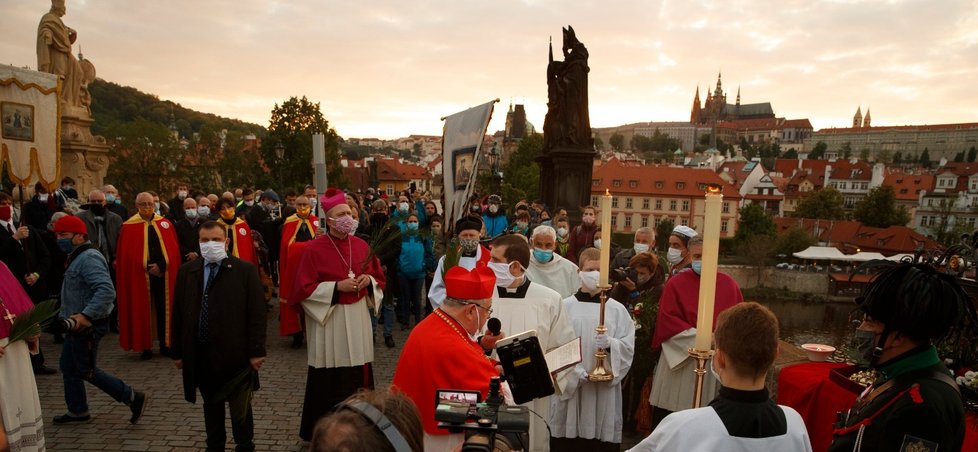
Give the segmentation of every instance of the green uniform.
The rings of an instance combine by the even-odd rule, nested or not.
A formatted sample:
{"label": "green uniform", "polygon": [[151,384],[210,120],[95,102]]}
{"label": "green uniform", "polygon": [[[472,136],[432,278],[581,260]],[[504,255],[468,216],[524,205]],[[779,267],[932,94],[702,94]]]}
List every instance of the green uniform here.
{"label": "green uniform", "polygon": [[965,417],[962,399],[948,369],[941,362],[934,346],[925,346],[910,351],[885,364],[879,369],[883,377],[857,400],[845,419],[841,420],[834,431],[834,438],[829,450],[833,452],[850,451],[910,451],[914,452],[935,451],[960,451],[965,430]]}

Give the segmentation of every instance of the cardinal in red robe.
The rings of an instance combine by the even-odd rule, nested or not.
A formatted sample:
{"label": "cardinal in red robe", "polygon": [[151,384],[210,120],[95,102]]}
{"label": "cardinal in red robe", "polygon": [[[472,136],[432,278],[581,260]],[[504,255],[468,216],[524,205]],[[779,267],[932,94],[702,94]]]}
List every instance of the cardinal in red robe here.
{"label": "cardinal in red robe", "polygon": [[495,362],[486,356],[482,348],[473,338],[486,325],[496,289],[494,272],[487,267],[477,267],[471,271],[456,265],[447,271],[444,278],[447,297],[442,305],[413,329],[401,353],[394,375],[393,386],[407,395],[414,401],[420,412],[425,432],[425,450],[449,450],[463,440],[462,435],[450,435],[448,430],[438,428],[435,418],[436,389],[454,389],[480,392],[484,401],[491,378],[499,375]]}
{"label": "cardinal in red robe", "polygon": [[234,202],[223,199],[218,202],[218,210],[219,218],[217,222],[224,227],[229,241],[228,248],[228,254],[248,262],[254,265],[260,266],[255,252],[251,229],[245,220],[235,216]]}
{"label": "cardinal in red robe", "polygon": [[294,345],[301,345],[302,338],[301,334],[302,328],[301,311],[288,306],[286,301],[288,300],[301,253],[307,242],[316,237],[318,218],[311,214],[311,204],[308,198],[300,195],[296,200],[296,213],[286,219],[282,227],[280,249],[279,265],[280,285],[279,291],[280,309],[280,336],[294,336]]}
{"label": "cardinal in red robe", "polygon": [[175,225],[169,220],[155,213],[152,195],[144,192],[136,197],[136,206],[139,212],[124,222],[119,233],[116,260],[117,291],[120,344],[124,350],[142,351],[144,360],[150,357],[154,338],[159,340],[161,353],[168,354],[171,339],[170,334],[173,289],[175,284],[177,271],[182,262]]}

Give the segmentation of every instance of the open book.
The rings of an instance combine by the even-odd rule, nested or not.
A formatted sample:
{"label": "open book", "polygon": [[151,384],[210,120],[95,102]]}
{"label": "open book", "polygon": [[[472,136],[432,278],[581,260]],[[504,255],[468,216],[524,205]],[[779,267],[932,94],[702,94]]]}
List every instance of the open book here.
{"label": "open book", "polygon": [[545,360],[551,374],[555,374],[573,366],[582,361],[581,342],[580,336],[561,346],[556,348],[545,354]]}

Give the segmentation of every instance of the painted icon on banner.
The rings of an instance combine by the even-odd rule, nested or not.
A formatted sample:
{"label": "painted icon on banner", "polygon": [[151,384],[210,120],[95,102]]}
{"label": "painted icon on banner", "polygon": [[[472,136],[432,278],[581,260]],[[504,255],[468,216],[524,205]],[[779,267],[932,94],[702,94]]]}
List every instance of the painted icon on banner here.
{"label": "painted icon on banner", "polygon": [[465,190],[469,183],[473,175],[473,167],[476,147],[473,146],[454,150],[452,153],[453,160],[452,165],[452,169],[454,176],[454,186],[456,190]]}
{"label": "painted icon on banner", "polygon": [[2,121],[2,138],[7,139],[27,141],[34,141],[34,107],[30,105],[11,102],[0,102],[0,121]]}

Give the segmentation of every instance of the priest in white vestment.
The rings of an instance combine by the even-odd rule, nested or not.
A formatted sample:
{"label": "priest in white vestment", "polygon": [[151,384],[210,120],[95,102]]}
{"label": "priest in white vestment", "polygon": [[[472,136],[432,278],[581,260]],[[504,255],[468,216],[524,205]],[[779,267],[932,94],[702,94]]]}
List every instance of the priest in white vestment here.
{"label": "priest in white vestment", "polygon": [[17,452],[41,451],[45,450],[45,441],[41,408],[34,375],[29,356],[29,349],[36,345],[37,337],[10,343],[9,339],[14,319],[19,315],[23,315],[32,309],[33,305],[28,295],[4,263],[0,261],[0,450],[9,450]]}
{"label": "priest in white vestment", "polygon": [[[582,450],[592,452],[619,452],[621,443],[623,423],[621,382],[630,369],[634,353],[635,332],[634,323],[626,308],[614,299],[607,298],[605,308],[605,325],[608,333],[599,335],[595,331],[600,319],[600,292],[597,287],[600,273],[600,252],[595,248],[587,248],[581,254],[579,279],[581,286],[577,292],[563,301],[576,335],[581,337],[582,362],[575,366],[568,377],[568,385],[562,394],[551,399],[550,427],[552,432],[551,450]],[[611,382],[592,382],[587,379],[588,372],[595,367],[595,354],[600,347],[606,349],[608,355],[604,366],[614,375]]]}
{"label": "priest in white vestment", "polygon": [[[495,273],[498,299],[494,303],[493,316],[501,320],[502,330],[512,335],[534,329],[545,353],[569,342],[576,337],[558,293],[528,279],[524,270],[529,265],[530,251],[526,239],[519,235],[503,235],[493,241],[489,266]],[[522,404],[537,413],[542,419],[531,414],[530,434],[531,452],[549,451],[549,435],[544,420],[549,419],[550,401],[551,396]],[[557,394],[564,392],[571,376],[569,370],[558,374],[555,385]]]}
{"label": "priest in white vestment", "polygon": [[[479,243],[483,226],[482,221],[476,217],[466,216],[456,222],[455,231],[457,235],[459,247],[459,261],[457,265],[470,271],[478,265],[486,265],[489,260],[489,251],[483,247]],[[446,296],[446,290],[444,281],[445,263],[446,256],[442,256],[439,260],[431,284],[428,294],[428,299],[433,310],[440,307]]]}
{"label": "priest in white vestment", "polygon": [[577,265],[556,253],[555,254],[557,233],[551,226],[541,225],[534,229],[531,238],[532,252],[529,266],[526,270],[527,275],[531,281],[549,288],[555,291],[563,298],[569,297],[576,293],[580,285]]}

